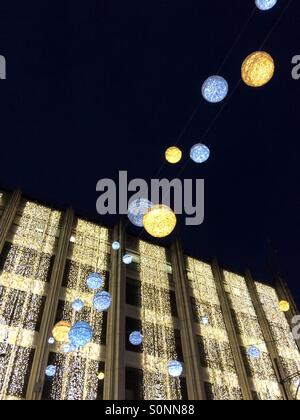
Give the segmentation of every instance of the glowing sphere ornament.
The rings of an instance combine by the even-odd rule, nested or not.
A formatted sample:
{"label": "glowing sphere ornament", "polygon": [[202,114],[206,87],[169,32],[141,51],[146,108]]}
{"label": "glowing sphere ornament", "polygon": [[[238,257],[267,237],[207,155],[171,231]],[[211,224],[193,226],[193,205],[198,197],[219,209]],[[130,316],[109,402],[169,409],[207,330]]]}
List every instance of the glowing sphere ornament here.
{"label": "glowing sphere ornament", "polygon": [[80,299],[76,299],[72,304],[72,309],[77,312],[79,312],[83,309],[84,305],[83,301]]}
{"label": "glowing sphere ornament", "polygon": [[94,308],[98,311],[101,312],[108,310],[111,305],[112,300],[111,297],[110,293],[105,291],[101,291],[103,292],[99,292],[95,295],[93,303]]}
{"label": "glowing sphere ornament", "polygon": [[71,325],[69,322],[63,321],[59,321],[54,327],[52,331],[52,335],[57,342],[60,343],[64,343],[68,342],[68,338],[71,327]]}
{"label": "glowing sphere ornament", "polygon": [[138,331],[134,331],[130,334],[129,339],[130,343],[135,346],[139,346],[142,343],[143,339],[142,334]]}
{"label": "glowing sphere ornament", "polygon": [[258,360],[260,358],[261,352],[256,346],[251,346],[249,347],[247,352],[249,357],[252,359]]}
{"label": "glowing sphere ornament", "polygon": [[131,255],[127,254],[125,254],[122,259],[123,263],[127,265],[131,264],[133,260],[133,257]]}
{"label": "glowing sphere ornament", "polygon": [[120,243],[118,241],[114,241],[112,244],[112,248],[114,251],[118,251],[120,248]]}
{"label": "glowing sphere ornament", "polygon": [[209,323],[209,318],[206,316],[202,318],[202,324],[204,325],[208,325]]}
{"label": "glowing sphere ornament", "polygon": [[103,287],[104,285],[104,279],[102,275],[98,273],[92,273],[88,275],[87,281],[87,285],[90,290],[94,291],[99,289]]}
{"label": "glowing sphere ornament", "polygon": [[77,349],[80,347],[83,347],[92,341],[93,335],[93,330],[91,326],[86,322],[82,321],[79,321],[72,326],[70,331],[69,334],[69,339],[71,344]]}
{"label": "glowing sphere ornament", "polygon": [[147,232],[152,236],[156,238],[162,238],[166,237],[172,233],[175,228],[177,223],[177,219],[175,214],[168,206],[161,204],[157,204],[152,207],[144,216],[144,227]]}
{"label": "glowing sphere ornament", "polygon": [[274,74],[275,69],[275,65],[272,57],[267,53],[262,51],[258,51],[249,55],[244,61],[242,65],[242,71],[241,69],[242,78],[246,85],[253,87],[260,87],[268,83],[272,78]]}
{"label": "glowing sphere ornament", "polygon": [[210,151],[208,147],[201,143],[198,143],[193,146],[190,151],[190,156],[192,160],[196,163],[202,163],[208,160],[210,155]]}
{"label": "glowing sphere ornament", "polygon": [[104,380],[105,376],[104,372],[99,372],[97,377],[99,377],[97,378],[101,381]]}
{"label": "glowing sphere ornament", "polygon": [[53,365],[49,365],[45,370],[45,375],[49,377],[54,377],[56,373],[56,367]]}
{"label": "glowing sphere ornament", "polygon": [[279,308],[281,312],[288,312],[290,310],[290,306],[289,302],[288,302],[284,300],[283,300],[279,302]]}
{"label": "glowing sphere ornament", "polygon": [[202,89],[202,94],[205,100],[206,99],[208,102],[213,103],[218,103],[225,99],[228,93],[229,87],[227,82],[223,77],[219,76],[215,75],[217,76],[212,76],[207,79],[203,84]]}
{"label": "glowing sphere ornament", "polygon": [[168,371],[170,375],[170,376],[175,377],[179,377],[182,373],[183,369],[182,364],[178,361],[173,360],[168,363]]}
{"label": "glowing sphere ornament", "polygon": [[129,205],[128,212],[128,217],[132,224],[133,224],[138,227],[143,227],[143,218],[144,216],[147,212],[153,205],[149,200],[142,198],[140,198],[135,200]]}
{"label": "glowing sphere ornament", "polygon": [[271,9],[277,4],[277,0],[255,0],[255,3],[258,8],[263,11],[266,11]]}
{"label": "glowing sphere ornament", "polygon": [[165,158],[169,163],[174,164],[179,163],[182,158],[182,152],[178,147],[174,146],[172,146],[167,149],[165,153]]}
{"label": "glowing sphere ornament", "polygon": [[48,341],[48,345],[49,343],[51,345],[55,343],[55,339],[53,337],[49,337]]}

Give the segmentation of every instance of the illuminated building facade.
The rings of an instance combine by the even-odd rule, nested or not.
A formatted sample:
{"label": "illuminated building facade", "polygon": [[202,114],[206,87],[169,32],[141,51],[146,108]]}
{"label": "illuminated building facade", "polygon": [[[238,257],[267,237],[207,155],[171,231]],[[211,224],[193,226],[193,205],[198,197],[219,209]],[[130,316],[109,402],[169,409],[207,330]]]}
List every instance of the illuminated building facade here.
{"label": "illuminated building facade", "polygon": [[[72,210],[62,211],[25,199],[18,190],[13,193],[0,192],[0,400],[13,400],[143,400],[275,400],[300,398],[298,391],[300,366],[299,342],[295,341],[291,333],[292,319],[298,312],[287,286],[279,277],[272,287],[253,280],[250,273],[237,274],[221,268],[216,260],[204,262],[184,254],[178,241],[168,248],[141,240],[126,233],[125,227],[120,223],[112,229],[76,217]],[[53,326],[63,320],[73,324],[77,321],[86,321],[92,326],[94,333],[93,341],[79,352],[66,352],[65,347],[56,342],[49,344]],[[86,285],[87,275],[92,272],[101,273],[105,280],[105,290],[111,292],[112,304],[108,312],[97,312],[92,305],[93,295]],[[184,369],[180,379],[169,376],[167,367],[170,360],[182,361]],[[135,347],[129,341],[130,332],[140,330],[143,336],[143,344]],[[287,300],[290,304],[290,312],[284,313],[279,310],[280,300]],[[79,312],[74,310],[71,303],[80,298],[85,307]],[[45,368],[50,365],[56,366],[55,376],[45,376]],[[126,253],[134,257],[130,266],[122,263],[122,256]],[[260,351],[257,359],[248,355],[251,345]],[[121,244],[120,250],[114,251],[111,246],[115,240]]]}

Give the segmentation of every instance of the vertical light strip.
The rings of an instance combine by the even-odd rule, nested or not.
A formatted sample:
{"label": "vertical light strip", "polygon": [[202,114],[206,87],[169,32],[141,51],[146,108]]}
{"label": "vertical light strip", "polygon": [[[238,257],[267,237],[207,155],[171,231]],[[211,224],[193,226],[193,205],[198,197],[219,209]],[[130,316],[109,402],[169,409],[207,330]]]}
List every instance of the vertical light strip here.
{"label": "vertical light strip", "polygon": [[[292,335],[292,333],[284,313],[279,310],[279,300],[275,289],[269,286],[256,282],[255,285],[261,302],[272,332],[273,338],[285,372],[286,377],[287,377],[300,371],[300,353],[296,343]],[[291,389],[292,395],[296,396],[298,384],[296,381],[289,382]],[[298,399],[300,399],[300,395],[298,395]]]}
{"label": "vertical light strip", "polygon": [[[219,299],[211,266],[195,259],[188,257],[187,262],[188,277],[190,281],[193,295],[196,305],[197,316],[201,332],[201,359],[207,367],[208,380],[211,385],[211,390],[213,394],[213,398],[217,400],[242,400],[242,394],[239,384],[233,357]],[[203,319],[208,320],[208,323],[203,323]]]}
{"label": "vertical light strip", "polygon": [[30,331],[34,332],[41,311],[42,297],[36,294],[37,283],[46,282],[49,275],[51,257],[54,253],[61,217],[61,213],[31,202],[26,202],[19,221],[17,217],[15,222],[18,226],[12,240],[12,244],[5,261],[3,269],[0,275],[0,316],[6,324],[1,328],[4,332],[0,346],[0,353],[4,355],[0,359],[0,399],[21,398],[25,395],[25,379],[30,359],[31,350],[34,346],[37,333],[30,334]]}
{"label": "vertical light strip", "polygon": [[[75,242],[71,245],[70,266],[68,270],[66,289],[63,289],[65,300],[63,310],[63,320],[73,323],[80,320],[87,321],[92,327],[94,331],[94,335],[93,342],[86,346],[80,353],[62,354],[57,353],[53,362],[57,368],[57,373],[54,378],[51,385],[50,394],[51,399],[56,400],[93,400],[97,399],[98,380],[97,376],[100,359],[100,349],[103,318],[103,314],[96,311],[92,306],[93,296],[88,289],[86,285],[86,280],[89,273],[94,272],[99,272],[105,276],[109,268],[109,256],[110,248],[108,244],[109,236],[109,230],[95,224],[79,219],[78,219],[74,234]],[[76,313],[72,310],[72,299],[80,298],[85,302],[85,307],[83,311]],[[105,278],[106,283],[109,280]]]}
{"label": "vertical light strip", "polygon": [[[253,383],[253,388],[256,392],[260,400],[278,400],[283,399],[272,364],[263,335],[249,291],[244,277],[238,275],[224,270],[225,288],[228,293],[230,303],[233,310],[237,331],[244,354],[244,358],[246,365],[248,375]],[[251,345],[258,347],[261,352],[260,358],[256,360],[252,358],[248,355],[247,350]]]}
{"label": "vertical light strip", "polygon": [[141,314],[143,341],[143,357],[144,395],[144,400],[178,400],[182,398],[181,392],[180,381],[171,377],[168,373],[168,361],[177,359],[173,321],[171,311],[169,288],[169,279],[167,271],[167,263],[166,252],[164,248],[141,241],[139,242],[140,264],[141,296]]}

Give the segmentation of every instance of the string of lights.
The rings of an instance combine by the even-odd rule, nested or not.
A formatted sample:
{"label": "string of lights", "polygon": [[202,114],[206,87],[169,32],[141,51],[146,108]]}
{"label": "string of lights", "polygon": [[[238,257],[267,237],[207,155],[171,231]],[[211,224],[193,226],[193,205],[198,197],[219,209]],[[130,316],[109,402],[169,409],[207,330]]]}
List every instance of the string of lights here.
{"label": "string of lights", "polygon": [[171,377],[168,372],[168,363],[172,360],[176,360],[177,358],[174,329],[172,317],[169,290],[169,279],[167,271],[167,263],[166,252],[164,248],[141,241],[139,242],[140,262],[141,298],[141,313],[143,344],[143,372],[144,378],[143,391],[145,400],[178,400],[182,398],[180,380],[176,378]]}
{"label": "string of lights", "polygon": [[43,309],[43,300],[42,295],[47,290],[41,285],[46,283],[51,264],[51,257],[54,253],[61,217],[61,213],[31,202],[26,201],[24,206],[21,217],[17,216],[15,220],[16,230],[13,236],[0,278],[0,316],[6,322],[1,331],[6,328],[5,338],[0,345],[0,352],[2,356],[0,360],[0,399],[23,398],[26,390],[25,381],[30,359],[33,354],[33,348],[36,342],[38,332],[35,332],[40,314]]}
{"label": "string of lights", "polygon": [[[52,380],[50,388],[50,395],[52,400],[93,400],[97,399],[99,365],[101,356],[100,350],[103,321],[103,312],[97,312],[93,306],[94,295],[88,288],[86,282],[88,275],[93,272],[101,273],[104,279],[109,268],[109,256],[110,248],[108,244],[109,230],[95,224],[78,219],[70,245],[70,252],[69,256],[70,266],[68,267],[66,288],[62,288],[63,310],[63,320],[68,322],[72,325],[79,321],[87,321],[93,329],[93,341],[87,345],[79,352],[63,353],[63,348],[56,348],[57,353],[53,362],[56,367],[56,374]],[[72,309],[72,302],[76,299],[81,299],[85,307],[79,312]]]}
{"label": "string of lights", "polygon": [[201,349],[201,358],[203,367],[207,367],[208,379],[214,399],[219,400],[242,400],[242,395],[237,374],[226,328],[211,266],[195,259],[187,257],[186,262],[188,274],[196,307],[197,316],[201,331],[200,343]]}
{"label": "string of lights", "polygon": [[[237,332],[240,339],[241,344],[244,349],[243,354],[246,365],[248,375],[251,379],[253,383],[255,392],[260,400],[279,400],[283,399],[276,377],[264,338],[248,288],[245,279],[241,276],[224,270],[225,287],[228,294],[230,303],[233,310]],[[264,343],[259,346],[260,354],[260,358],[254,358],[250,356],[247,350],[254,343]]]}

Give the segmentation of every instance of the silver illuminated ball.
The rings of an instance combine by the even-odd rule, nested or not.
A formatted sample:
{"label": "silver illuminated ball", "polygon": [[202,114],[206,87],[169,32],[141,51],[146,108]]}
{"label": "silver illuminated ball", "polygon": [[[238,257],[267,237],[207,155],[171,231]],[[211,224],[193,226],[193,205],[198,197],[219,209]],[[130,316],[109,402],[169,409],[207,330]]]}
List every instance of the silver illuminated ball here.
{"label": "silver illuminated ball", "polygon": [[178,361],[173,360],[168,363],[168,371],[170,375],[170,376],[175,377],[179,377],[182,373],[183,369],[182,364]]}
{"label": "silver illuminated ball", "polygon": [[101,291],[103,292],[99,292],[95,295],[93,303],[94,308],[98,311],[101,312],[108,310],[111,305],[111,301],[112,301],[110,293],[105,291]]}
{"label": "silver illuminated ball", "polygon": [[76,299],[72,304],[72,309],[77,312],[79,312],[83,309],[84,305],[83,301],[80,299]]}
{"label": "silver illuminated ball", "polygon": [[60,352],[67,354],[73,352],[77,350],[75,346],[70,343],[65,343],[67,344],[63,344],[60,350],[62,351]]}
{"label": "silver illuminated ball", "polygon": [[202,318],[202,321],[203,325],[208,325],[209,323],[209,318],[206,316]]}
{"label": "silver illuminated ball", "polygon": [[139,346],[142,343],[143,339],[142,334],[138,331],[134,331],[130,334],[129,339],[130,343],[135,346]]}
{"label": "silver illuminated ball", "polygon": [[49,343],[51,345],[55,343],[55,339],[53,337],[49,337],[48,341],[48,345]]}
{"label": "silver illuminated ball", "polygon": [[128,217],[132,224],[133,224],[138,227],[143,227],[143,220],[144,216],[153,205],[149,200],[142,198],[140,198],[135,200],[129,205],[128,212]]}
{"label": "silver illuminated ball", "polygon": [[56,372],[56,367],[53,365],[49,365],[45,370],[45,374],[46,376],[51,377],[55,376]]}
{"label": "silver illuminated ball", "polygon": [[90,290],[94,291],[99,289],[103,287],[104,285],[104,279],[102,275],[98,273],[90,273],[87,279],[87,285]]}
{"label": "silver illuminated ball", "polygon": [[218,103],[225,99],[226,95],[227,97],[229,87],[227,82],[223,77],[219,76],[211,76],[203,83],[202,88],[202,94],[205,100],[206,99],[208,102],[213,103]]}
{"label": "silver illuminated ball", "polygon": [[122,259],[124,264],[128,265],[132,263],[133,259],[133,257],[131,255],[127,254],[125,254]]}
{"label": "silver illuminated ball", "polygon": [[190,151],[190,156],[192,160],[196,163],[202,163],[209,159],[210,154],[210,151],[208,147],[203,144],[199,143],[193,146]]}
{"label": "silver illuminated ball", "polygon": [[114,241],[112,244],[112,248],[115,252],[116,251],[120,249],[120,243],[118,241]]}
{"label": "silver illuminated ball", "polygon": [[277,1],[278,0],[255,0],[255,3],[258,8],[263,11],[266,11],[271,9],[276,5]]}
{"label": "silver illuminated ball", "polygon": [[249,357],[253,359],[257,359],[256,360],[260,358],[261,353],[259,349],[255,346],[251,346],[249,347],[247,352]]}

